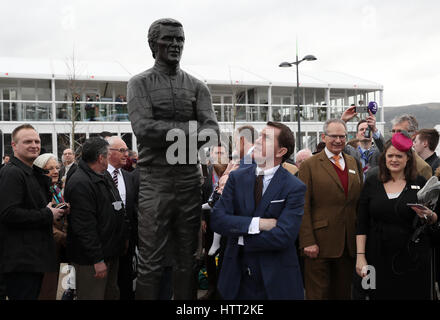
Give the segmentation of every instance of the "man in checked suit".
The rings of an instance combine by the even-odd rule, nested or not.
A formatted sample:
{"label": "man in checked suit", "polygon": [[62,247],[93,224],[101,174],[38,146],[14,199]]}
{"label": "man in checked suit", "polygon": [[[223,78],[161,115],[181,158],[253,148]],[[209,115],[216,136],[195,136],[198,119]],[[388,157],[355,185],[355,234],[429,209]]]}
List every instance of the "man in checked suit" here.
{"label": "man in checked suit", "polygon": [[129,242],[127,246],[127,250],[124,255],[120,257],[119,261],[118,280],[118,284],[120,292],[120,300],[134,300],[133,281],[134,276],[133,265],[133,258],[135,254],[135,248],[137,241],[137,212],[136,208],[137,204],[138,190],[135,185],[132,174],[122,168],[126,164],[128,156],[128,149],[126,143],[120,138],[116,136],[106,138],[109,144],[108,165],[107,169],[113,180],[123,202],[130,224],[130,229]]}
{"label": "man in checked suit", "polygon": [[350,299],[352,274],[355,263],[356,248],[355,241],[355,224],[356,212],[362,184],[363,175],[354,158],[341,152],[345,146],[347,132],[345,122],[339,119],[328,119],[324,125],[322,139],[326,145],[324,150],[305,161],[301,166],[299,173],[299,177],[307,186],[305,201],[304,215],[299,237],[300,243],[300,248],[304,250],[305,258],[304,276],[306,296],[307,299]]}
{"label": "man in checked suit", "polygon": [[255,143],[254,156],[255,164],[231,172],[220,199],[214,207],[211,216],[211,226],[214,231],[227,237],[227,244],[218,283],[219,292],[224,299],[256,300],[275,299],[303,299],[303,285],[295,245],[303,214],[305,185],[280,165],[292,154],[294,147],[294,137],[289,128],[281,123],[268,122]]}

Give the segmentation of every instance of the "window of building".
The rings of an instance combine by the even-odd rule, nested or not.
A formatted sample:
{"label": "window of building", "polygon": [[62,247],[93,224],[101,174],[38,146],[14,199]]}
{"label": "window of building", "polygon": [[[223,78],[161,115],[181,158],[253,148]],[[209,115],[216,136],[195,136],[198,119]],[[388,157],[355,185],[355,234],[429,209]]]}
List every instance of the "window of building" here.
{"label": "window of building", "polygon": [[63,152],[65,149],[70,148],[70,134],[66,133],[58,133],[57,136],[57,147],[58,153],[57,155],[61,162]]}
{"label": "window of building", "polygon": [[132,139],[132,133],[122,133],[121,136],[122,140],[126,143],[128,149],[133,150]]}
{"label": "window of building", "polygon": [[74,141],[75,157],[78,158],[81,156],[82,148],[83,145],[86,139],[86,134],[84,133],[79,133],[74,135]]}
{"label": "window of building", "polygon": [[36,81],[34,80],[21,80],[20,82],[21,100],[36,100]]}
{"label": "window of building", "polygon": [[39,134],[41,142],[41,150],[40,154],[47,153],[51,153],[53,152],[52,139],[52,134],[48,133],[50,134]]}
{"label": "window of building", "polygon": [[[17,121],[18,117],[18,112],[17,103],[15,102],[1,102],[0,104],[1,118],[3,121]],[[3,100],[17,100],[17,92],[16,88],[4,88],[0,90],[0,99]]]}
{"label": "window of building", "polygon": [[37,83],[37,92],[38,100],[48,101],[52,100],[51,93],[51,81],[49,80],[38,80]]}
{"label": "window of building", "polygon": [[11,144],[11,134],[3,134],[3,146],[4,152],[3,150],[4,155],[13,155],[13,150]]}

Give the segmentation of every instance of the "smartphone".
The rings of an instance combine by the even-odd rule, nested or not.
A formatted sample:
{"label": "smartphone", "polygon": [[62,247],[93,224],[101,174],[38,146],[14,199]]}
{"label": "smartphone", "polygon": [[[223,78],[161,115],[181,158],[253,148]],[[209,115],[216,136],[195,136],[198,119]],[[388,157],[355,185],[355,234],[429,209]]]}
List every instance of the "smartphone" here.
{"label": "smartphone", "polygon": [[368,106],[359,106],[355,107],[355,112],[358,113],[368,113]]}
{"label": "smartphone", "polygon": [[428,208],[420,204],[414,203],[407,203],[407,206],[419,208],[418,209],[424,210],[428,209]]}
{"label": "smartphone", "polygon": [[56,208],[61,209],[67,209],[68,207],[69,206],[65,203],[63,203],[58,207]]}

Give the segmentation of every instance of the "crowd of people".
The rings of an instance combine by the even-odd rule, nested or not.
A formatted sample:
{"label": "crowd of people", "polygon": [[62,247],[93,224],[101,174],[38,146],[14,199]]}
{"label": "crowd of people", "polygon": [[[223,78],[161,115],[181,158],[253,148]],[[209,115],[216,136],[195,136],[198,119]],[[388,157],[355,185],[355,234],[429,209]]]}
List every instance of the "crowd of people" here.
{"label": "crowd of people", "polygon": [[[282,123],[270,122],[260,133],[251,126],[242,126],[235,131],[231,155],[227,144],[221,143],[209,147],[207,162],[200,165],[200,173],[203,182],[198,266],[206,268],[208,287],[201,300],[228,299],[378,299],[436,299],[435,287],[439,274],[437,247],[439,243],[438,206],[417,206],[417,193],[432,175],[440,176],[440,161],[435,152],[440,134],[434,129],[419,129],[416,118],[406,114],[392,119],[392,138],[385,142],[384,135],[377,129],[374,114],[358,121],[355,141],[347,141],[347,122],[357,116],[354,107],[349,107],[340,118],[327,120],[324,125],[320,150],[303,149],[294,154],[294,137],[290,129]],[[135,300],[139,240],[142,230],[138,228],[140,176],[136,153],[130,150],[121,138],[107,134],[85,140],[78,160],[71,149],[64,149],[61,163],[54,154],[40,152],[41,143],[38,132],[28,123],[17,127],[12,134],[13,155],[5,157],[0,172],[0,294],[2,298],[56,300],[61,263],[69,263],[71,279],[64,296],[81,300]],[[157,297],[163,300],[176,298],[173,273],[176,251],[168,246],[163,248],[165,257],[160,272]]]}
{"label": "crowd of people", "polygon": [[3,192],[1,204],[1,264],[0,297],[11,299],[26,299],[55,300],[59,286],[60,263],[69,263],[71,272],[64,297],[81,299],[134,299],[133,282],[135,275],[133,264],[137,234],[136,219],[137,194],[139,180],[135,170],[137,154],[128,149],[124,141],[119,137],[106,133],[101,137],[88,139],[82,147],[81,158],[77,162],[73,150],[64,149],[61,164],[56,155],[49,153],[40,154],[41,141],[37,132],[30,124],[24,124],[16,128],[12,135],[13,157],[5,156],[0,178]]}

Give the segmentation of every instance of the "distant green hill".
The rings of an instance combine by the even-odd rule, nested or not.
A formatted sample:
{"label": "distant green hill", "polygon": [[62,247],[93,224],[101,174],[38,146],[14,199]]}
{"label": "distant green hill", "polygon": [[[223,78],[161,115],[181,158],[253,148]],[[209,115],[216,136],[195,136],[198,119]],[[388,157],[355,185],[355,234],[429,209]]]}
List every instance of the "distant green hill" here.
{"label": "distant green hill", "polygon": [[440,103],[427,103],[425,104],[411,105],[407,106],[393,107],[386,107],[384,113],[386,122],[385,127],[386,134],[388,135],[391,129],[391,125],[390,121],[396,116],[407,113],[415,116],[419,124],[419,129],[426,128],[432,128],[436,125],[440,124]]}

